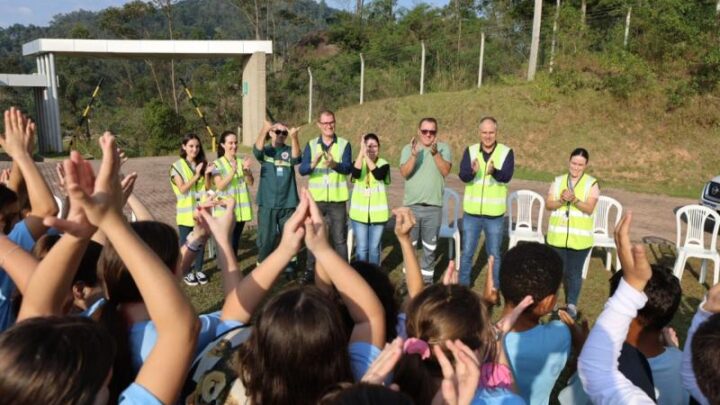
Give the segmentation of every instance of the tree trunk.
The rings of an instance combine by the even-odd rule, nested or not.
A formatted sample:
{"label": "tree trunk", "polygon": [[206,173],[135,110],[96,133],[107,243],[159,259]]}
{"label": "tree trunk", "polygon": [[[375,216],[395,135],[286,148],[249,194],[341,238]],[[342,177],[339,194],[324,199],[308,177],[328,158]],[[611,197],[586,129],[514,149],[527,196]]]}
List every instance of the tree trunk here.
{"label": "tree trunk", "polygon": [[258,2],[258,0],[254,0],[255,16],[255,37],[256,41],[261,39],[260,32],[260,12]]}
{"label": "tree trunk", "polygon": [[581,25],[584,29],[586,22],[587,0],[582,0],[581,5]]}
{"label": "tree trunk", "polygon": [[160,100],[164,103],[164,98],[161,86],[153,64],[152,62],[148,60],[144,60],[146,64],[150,67],[152,76],[156,85],[156,89],[157,89]]}

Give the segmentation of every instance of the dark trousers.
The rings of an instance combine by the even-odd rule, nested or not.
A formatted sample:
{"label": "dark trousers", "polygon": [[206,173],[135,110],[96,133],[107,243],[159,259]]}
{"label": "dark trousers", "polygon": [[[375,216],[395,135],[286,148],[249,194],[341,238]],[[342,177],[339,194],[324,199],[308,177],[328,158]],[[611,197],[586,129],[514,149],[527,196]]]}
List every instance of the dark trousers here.
{"label": "dark trousers", "polygon": [[258,262],[261,262],[267,258],[277,246],[281,234],[285,223],[295,211],[295,208],[270,208],[259,206],[257,213],[258,232],[257,232]]}
{"label": "dark trousers", "polygon": [[[347,223],[348,219],[347,214],[346,202],[318,202],[317,205],[324,217],[325,223],[329,231],[330,242],[340,257],[347,261]],[[315,258],[309,250],[307,252],[307,270],[312,273],[315,268]]]}
{"label": "dark trousers", "polygon": [[567,304],[577,305],[582,285],[582,270],[590,248],[581,250],[577,250],[566,248],[551,247],[560,255],[563,263],[564,279],[564,289]]}
{"label": "dark trousers", "polygon": [[232,241],[232,246],[234,253],[235,251],[236,256],[240,254],[238,250],[242,232],[246,223],[245,221],[242,222],[236,222],[236,224],[233,230]]}

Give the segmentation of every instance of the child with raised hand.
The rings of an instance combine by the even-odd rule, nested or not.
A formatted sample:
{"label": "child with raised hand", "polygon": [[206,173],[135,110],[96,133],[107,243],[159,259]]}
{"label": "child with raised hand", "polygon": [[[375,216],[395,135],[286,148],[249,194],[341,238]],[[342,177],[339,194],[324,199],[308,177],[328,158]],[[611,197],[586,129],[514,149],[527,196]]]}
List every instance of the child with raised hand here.
{"label": "child with raised hand", "polygon": [[629,234],[632,213],[628,212],[621,220],[616,228],[615,239],[623,273],[623,277],[615,293],[607,302],[603,311],[598,318],[585,343],[578,362],[578,374],[591,401],[595,404],[655,404],[655,398],[650,398],[647,393],[629,381],[618,369],[618,361],[623,343],[626,338],[630,324],[647,301],[647,297],[643,291],[652,275],[651,267],[645,255],[644,246],[639,244],[631,244]]}
{"label": "child with raised hand", "polygon": [[699,306],[693,318],[687,335],[687,339],[684,347],[681,372],[683,385],[689,392],[692,398],[702,405],[720,403],[720,364],[718,360],[720,356],[720,282],[709,290],[706,297]]}
{"label": "child with raised hand", "polygon": [[[44,403],[49,404],[80,403],[108,403],[108,385],[111,379],[114,345],[103,326],[81,317],[61,317],[39,318],[57,313],[59,297],[67,294],[67,286],[60,288],[75,270],[72,266],[77,260],[64,254],[76,245],[87,243],[95,226],[104,232],[134,280],[157,330],[157,343],[132,384],[119,395],[119,403],[168,404],[175,400],[184,380],[197,336],[197,319],[191,306],[167,267],[133,230],[120,212],[121,190],[118,176],[119,160],[112,134],[106,133],[99,139],[104,154],[100,172],[91,189],[87,188],[87,172],[78,167],[78,160],[68,165],[67,187],[71,200],[79,209],[73,212],[73,224],[32,275],[20,315],[20,322],[0,337],[0,352],[4,371],[0,380],[0,390],[5,398],[12,398],[14,403]],[[55,263],[55,273],[62,273],[53,280],[40,279],[49,273],[42,269],[51,256],[60,256],[63,262]],[[54,286],[48,292],[46,284]]]}
{"label": "child with raised hand", "polygon": [[563,274],[563,265],[560,256],[548,246],[536,243],[523,243],[509,250],[503,258],[500,276],[500,290],[505,302],[503,313],[508,314],[528,295],[533,297],[534,303],[521,314],[512,329],[505,337],[504,343],[520,394],[529,404],[547,404],[553,387],[563,369],[570,354],[571,344],[571,333],[561,321],[540,322],[541,318],[552,312],[557,300],[556,295],[561,283]]}
{"label": "child with raised hand", "polygon": [[[329,245],[322,215],[307,191],[303,189],[297,209],[285,225],[280,245],[260,266],[272,263],[280,272],[301,247],[303,239],[323,268],[332,269],[328,277],[343,299],[355,323],[350,336],[345,333],[338,308],[329,296],[314,286],[288,289],[274,296],[262,307],[249,340],[239,348],[239,375],[251,404],[316,404],[327,388],[340,382],[352,382],[354,374],[359,378],[381,350],[374,346],[381,346],[385,341],[383,309],[379,301],[365,281]],[[269,288],[274,277],[255,280],[263,288]]]}

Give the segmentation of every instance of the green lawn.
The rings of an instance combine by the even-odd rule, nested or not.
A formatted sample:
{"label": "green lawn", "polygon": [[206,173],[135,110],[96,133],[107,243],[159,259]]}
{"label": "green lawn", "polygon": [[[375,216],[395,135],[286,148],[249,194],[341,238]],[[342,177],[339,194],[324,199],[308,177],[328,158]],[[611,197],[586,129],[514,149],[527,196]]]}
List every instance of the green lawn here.
{"label": "green lawn", "polygon": [[[604,263],[605,252],[599,249],[594,252],[587,278],[583,284],[579,305],[580,313],[590,321],[591,326],[603,308],[609,292],[608,280],[612,273],[605,270]],[[708,279],[705,286],[699,284],[698,279],[700,264],[698,260],[690,260],[682,279],[683,296],[678,312],[670,324],[677,332],[681,345],[684,344],[686,333],[694,313],[707,289],[707,283],[712,283],[712,271],[708,272]],[[182,284],[200,314],[221,309],[223,298],[221,280],[221,276],[215,266],[214,260],[206,261],[206,272],[210,281],[206,286],[189,287]],[[383,257],[382,268],[388,272],[390,278],[398,289],[403,284],[402,259],[400,248],[396,242],[395,235],[387,229],[383,238]],[[254,234],[255,230],[251,228],[245,230],[239,261],[244,272],[248,273],[255,267],[256,253]],[[674,247],[666,245],[650,244],[645,246],[651,262],[671,267],[674,262]],[[478,293],[482,293],[486,272],[486,257],[481,239],[480,246],[473,271],[474,288]],[[440,269],[446,268],[448,257],[448,247],[446,239],[439,244],[439,261],[436,273],[436,281],[441,275]],[[567,367],[555,387],[554,398],[570,376],[571,370]],[[273,291],[277,291],[288,285],[295,285],[295,281],[288,282],[281,277],[276,283]],[[304,251],[299,256],[301,263],[300,267],[304,269]],[[495,309],[494,318],[498,317],[499,310]],[[559,302],[563,303],[561,287]]]}

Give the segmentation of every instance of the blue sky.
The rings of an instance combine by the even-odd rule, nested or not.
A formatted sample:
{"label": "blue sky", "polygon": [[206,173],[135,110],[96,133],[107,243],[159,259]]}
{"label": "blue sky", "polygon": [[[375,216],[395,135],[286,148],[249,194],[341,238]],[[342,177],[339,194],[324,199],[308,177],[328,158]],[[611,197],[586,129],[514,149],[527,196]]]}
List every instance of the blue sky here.
{"label": "blue sky", "polygon": [[[54,15],[82,9],[93,11],[97,11],[112,6],[119,6],[129,1],[127,0],[0,0],[0,27],[7,27],[16,23],[27,25],[32,24],[42,26],[48,25]],[[447,4],[448,0],[399,0],[399,5],[410,8],[417,4],[424,2],[434,5],[442,5]],[[328,4],[334,7],[349,9],[354,7],[355,0],[325,0]]]}

